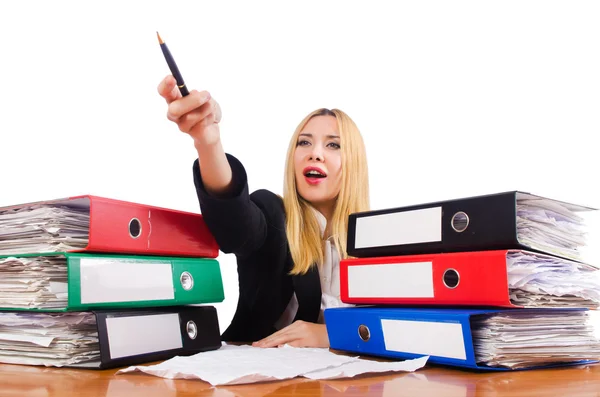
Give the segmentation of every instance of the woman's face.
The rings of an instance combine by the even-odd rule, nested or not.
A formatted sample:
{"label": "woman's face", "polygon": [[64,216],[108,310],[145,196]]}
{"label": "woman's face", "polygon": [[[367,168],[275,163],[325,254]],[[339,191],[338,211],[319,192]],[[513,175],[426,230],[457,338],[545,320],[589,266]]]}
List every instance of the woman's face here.
{"label": "woman's face", "polygon": [[295,175],[297,189],[300,196],[309,202],[318,210],[326,216],[331,215],[341,187],[341,153],[340,138],[336,118],[332,116],[316,116],[311,118],[299,134],[294,155]]}

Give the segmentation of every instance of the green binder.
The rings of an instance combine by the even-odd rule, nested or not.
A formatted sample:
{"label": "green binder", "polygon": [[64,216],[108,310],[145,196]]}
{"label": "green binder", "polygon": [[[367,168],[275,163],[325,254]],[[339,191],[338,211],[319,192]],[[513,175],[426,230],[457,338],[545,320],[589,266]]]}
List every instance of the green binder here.
{"label": "green binder", "polygon": [[113,254],[68,253],[63,252],[50,254],[25,254],[14,256],[0,256],[0,310],[33,310],[57,312],[62,311],[80,311],[94,309],[129,308],[213,303],[222,302],[224,298],[223,284],[218,260],[210,258],[120,255]]}

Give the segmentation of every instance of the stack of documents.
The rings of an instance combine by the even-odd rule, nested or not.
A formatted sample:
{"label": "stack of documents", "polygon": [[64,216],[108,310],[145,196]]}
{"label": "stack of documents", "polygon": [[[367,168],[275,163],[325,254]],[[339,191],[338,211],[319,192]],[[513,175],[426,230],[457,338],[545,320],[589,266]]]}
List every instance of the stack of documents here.
{"label": "stack of documents", "polygon": [[600,270],[594,266],[547,255],[543,255],[525,251],[511,251],[507,254],[508,276],[508,282],[511,302],[516,306],[531,307],[582,307],[597,308],[600,304]]}
{"label": "stack of documents", "polygon": [[66,308],[68,299],[67,276],[67,268],[64,256],[47,256],[45,257],[30,257],[18,258],[12,257],[0,258],[0,307],[9,308],[43,308],[48,309],[59,308]]}
{"label": "stack of documents", "polygon": [[[164,306],[221,302],[224,298],[223,284],[219,264],[216,259],[161,256],[140,256],[109,254],[74,253],[55,253],[41,256],[25,255],[0,258],[0,308],[48,310],[56,309],[73,311],[94,308]],[[134,286],[131,280],[135,280]]]}
{"label": "stack of documents", "polygon": [[[221,345],[216,310],[211,306],[191,306],[185,308],[175,306],[166,308],[140,309],[98,310],[90,312],[43,313],[37,312],[0,312],[0,362],[15,364],[54,366],[60,367],[65,366],[93,368],[108,368],[170,358],[177,355],[188,355],[205,351],[218,349]],[[192,335],[190,328],[191,323],[195,324]],[[182,330],[182,321],[186,329]]]}
{"label": "stack of documents", "polygon": [[91,313],[80,312],[76,313],[18,313],[0,312],[0,361],[5,363],[54,366],[67,366],[100,360],[100,347],[96,323],[96,317]]}
{"label": "stack of documents", "polygon": [[146,255],[165,255],[216,258],[219,252],[218,245],[200,214],[88,195],[1,207],[0,210],[0,255],[11,255],[33,253],[66,252],[84,251],[91,252],[124,253]]}
{"label": "stack of documents", "polygon": [[35,252],[49,252],[66,251],[85,248],[88,244],[89,232],[89,210],[75,207],[34,205],[8,210],[0,211],[0,254],[13,254]]}
{"label": "stack of documents", "polygon": [[0,363],[103,368],[143,363],[219,349],[221,345],[218,319],[215,306],[205,305],[224,301],[224,292],[218,257],[219,248],[203,219],[202,215],[118,200],[86,195],[0,208]]}
{"label": "stack of documents", "polygon": [[573,206],[553,200],[541,198],[535,198],[524,195],[517,199],[517,237],[520,243],[526,245],[535,250],[541,251],[576,260],[582,260],[580,250],[587,245],[586,236],[586,219],[573,210]]}
{"label": "stack of documents", "polygon": [[340,261],[340,299],[345,303],[370,306],[351,308],[335,308],[324,310],[331,347],[340,350],[405,359],[429,354],[430,362],[484,369],[518,369],[552,365],[564,365],[583,361],[600,361],[600,323],[595,324],[590,320],[592,311],[600,306],[600,265],[588,256],[590,245],[600,243],[590,228],[599,213],[595,209],[516,191],[354,213],[349,216],[347,250],[351,257]]}
{"label": "stack of documents", "polygon": [[334,308],[324,310],[331,348],[362,354],[405,359],[429,355],[428,362],[486,370],[507,370],[578,364],[597,361],[600,357],[600,341],[597,328],[592,321],[591,311],[582,309],[489,309],[425,308],[371,307]]}
{"label": "stack of documents", "polygon": [[475,353],[478,364],[493,367],[500,366],[515,369],[534,367],[556,362],[574,362],[600,358],[600,341],[597,336],[595,327],[588,312],[584,311],[553,311],[525,312],[517,310],[507,313],[484,314],[471,317]]}
{"label": "stack of documents", "polygon": [[368,211],[350,214],[348,236],[348,255],[356,257],[368,257],[500,249],[526,249],[584,262],[588,261],[582,254],[588,244],[595,241],[588,236],[590,230],[589,225],[597,213],[594,209],[517,191],[402,207]]}
{"label": "stack of documents", "polygon": [[543,307],[574,307],[597,308],[600,304],[600,269],[587,264],[554,256],[523,250],[490,250],[368,258],[354,258],[341,260],[340,268],[341,300],[353,304],[439,305],[522,307],[532,308]]}

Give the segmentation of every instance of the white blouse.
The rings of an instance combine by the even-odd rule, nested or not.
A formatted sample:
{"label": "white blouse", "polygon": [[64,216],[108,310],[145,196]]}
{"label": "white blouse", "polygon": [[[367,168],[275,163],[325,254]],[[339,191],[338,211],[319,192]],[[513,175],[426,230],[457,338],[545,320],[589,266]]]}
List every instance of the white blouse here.
{"label": "white blouse", "polygon": [[[319,271],[321,288],[321,305],[318,322],[322,324],[324,323],[323,311],[327,308],[338,307],[353,306],[355,305],[343,303],[340,298],[340,275],[339,268],[340,258],[333,242],[333,238],[329,237],[325,242],[324,251],[324,263],[319,267]],[[284,328],[292,323],[298,309],[298,301],[295,293],[294,293],[283,314],[275,324],[277,330]],[[312,208],[313,212],[318,220],[321,231],[321,236],[323,236],[326,226],[326,218],[316,209]]]}

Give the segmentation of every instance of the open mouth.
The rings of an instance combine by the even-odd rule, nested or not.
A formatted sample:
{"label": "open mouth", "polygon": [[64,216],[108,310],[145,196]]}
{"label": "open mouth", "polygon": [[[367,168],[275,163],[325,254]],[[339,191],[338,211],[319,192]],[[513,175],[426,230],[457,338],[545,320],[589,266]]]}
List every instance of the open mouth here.
{"label": "open mouth", "polygon": [[311,169],[313,170],[309,170],[304,173],[304,176],[308,178],[315,178],[319,179],[327,177],[326,176],[325,174],[317,170]]}

